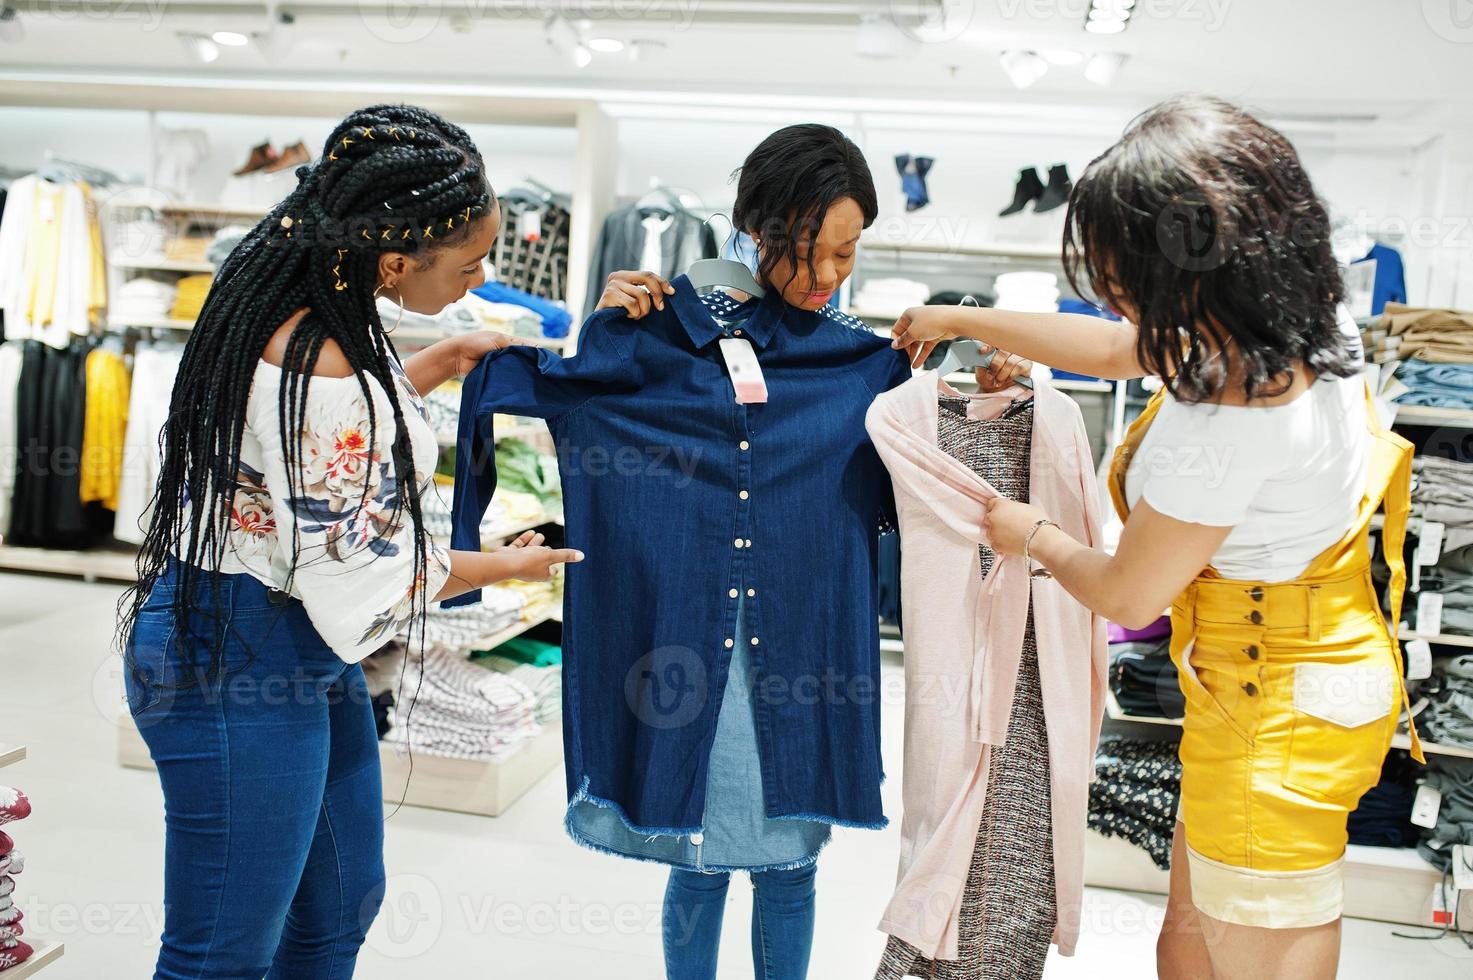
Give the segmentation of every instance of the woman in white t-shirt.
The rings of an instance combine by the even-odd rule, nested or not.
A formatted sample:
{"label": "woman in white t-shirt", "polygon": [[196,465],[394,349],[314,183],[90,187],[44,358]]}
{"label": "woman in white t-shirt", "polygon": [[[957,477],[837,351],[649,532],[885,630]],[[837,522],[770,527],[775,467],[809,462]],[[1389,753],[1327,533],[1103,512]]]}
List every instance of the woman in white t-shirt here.
{"label": "woman in white t-shirt", "polygon": [[1172,651],[1185,697],[1182,796],[1167,914],[1158,946],[1158,971],[1165,978],[1334,977],[1338,960],[1346,815],[1376,781],[1405,699],[1399,652],[1371,582],[1367,527],[1384,501],[1393,616],[1399,609],[1410,446],[1382,429],[1368,409],[1359,341],[1344,307],[1327,215],[1288,140],[1237,107],[1211,98],[1183,98],[1160,104],[1133,122],[1119,142],[1091,163],[1070,196],[1064,260],[1075,290],[1083,283],[1126,318],[1118,324],[1087,316],[936,307],[908,310],[893,331],[918,366],[941,339],[973,338],[1000,349],[993,370],[1011,373],[1021,357],[1104,378],[1162,377],[1166,383],[1117,452],[1110,489],[1126,526],[1113,556],[1076,541],[1031,505],[996,499],[982,532],[999,553],[1022,554],[1089,608],[1127,627],[1143,627],[1172,606]]}

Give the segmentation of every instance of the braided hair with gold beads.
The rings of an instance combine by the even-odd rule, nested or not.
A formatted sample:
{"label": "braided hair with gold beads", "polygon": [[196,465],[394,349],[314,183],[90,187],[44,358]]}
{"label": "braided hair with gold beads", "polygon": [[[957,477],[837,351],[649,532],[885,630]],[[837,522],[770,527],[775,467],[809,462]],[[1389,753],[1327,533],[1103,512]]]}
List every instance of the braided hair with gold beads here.
{"label": "braided hair with gold beads", "polygon": [[[222,263],[183,353],[160,446],[162,458],[149,527],[138,560],[138,583],[120,599],[118,644],[135,672],[128,649],[136,619],[173,555],[177,560],[174,614],[179,624],[199,622],[193,610],[203,570],[217,568],[227,546],[232,505],[239,480],[239,458],[254,373],[272,336],[298,312],[307,311],[286,343],[278,408],[288,477],[285,498],[297,499],[302,472],[300,456],[309,388],[323,345],[332,340],[345,356],[368,407],[368,432],[376,432],[375,403],[366,380],[371,376],[388,395],[396,427],[391,459],[403,502],[394,520],[402,522],[406,508],[413,530],[416,583],[423,582],[430,546],[423,525],[410,439],[389,358],[396,358],[375,305],[379,260],[384,252],[406,253],[423,266],[437,249],[464,244],[497,208],[480,153],[465,132],[431,112],[416,107],[383,105],[357,110],[336,126],[316,163],[298,169],[299,186],[258,223]],[[180,643],[192,661],[181,665],[187,685],[220,675],[226,624],[217,616],[208,664],[200,662],[198,647]],[[411,602],[419,624],[430,597],[416,587]],[[291,541],[291,575],[297,570],[299,540]],[[370,503],[367,482],[358,508]]]}

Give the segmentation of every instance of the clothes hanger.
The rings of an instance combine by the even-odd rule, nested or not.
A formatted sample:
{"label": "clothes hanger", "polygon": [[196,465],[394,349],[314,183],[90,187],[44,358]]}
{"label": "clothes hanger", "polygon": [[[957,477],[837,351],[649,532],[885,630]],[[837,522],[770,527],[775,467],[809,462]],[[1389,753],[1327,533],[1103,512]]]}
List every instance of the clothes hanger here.
{"label": "clothes hanger", "polygon": [[[937,369],[938,376],[943,378],[956,371],[966,368],[986,368],[990,366],[996,354],[996,350],[990,350],[985,354],[981,352],[980,345],[976,340],[952,341],[944,359]],[[980,307],[980,303],[971,295],[967,295],[956,305],[963,306]],[[1025,377],[1016,378],[1016,383],[1029,389],[1033,388],[1032,379]]]}
{"label": "clothes hanger", "polygon": [[694,288],[701,289],[726,287],[736,289],[751,296],[760,298],[765,296],[765,289],[758,284],[751,270],[744,263],[730,259],[713,258],[697,260],[686,270],[686,275]]}

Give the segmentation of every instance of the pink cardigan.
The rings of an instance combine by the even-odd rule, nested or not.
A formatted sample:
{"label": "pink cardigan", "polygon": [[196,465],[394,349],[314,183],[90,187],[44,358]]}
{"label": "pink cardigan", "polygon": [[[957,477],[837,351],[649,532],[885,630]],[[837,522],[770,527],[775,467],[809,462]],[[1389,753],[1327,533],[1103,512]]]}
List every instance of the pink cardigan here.
{"label": "pink cardigan", "polygon": [[[906,697],[902,839],[897,888],[879,927],[933,958],[956,959],[961,900],[977,838],[987,785],[987,746],[1005,743],[1031,594],[1050,756],[1054,855],[1058,915],[1054,939],[1061,953],[1072,956],[1078,938],[1083,894],[1083,845],[1096,747],[1104,708],[1107,663],[1105,623],[1051,580],[1030,580],[1021,557],[1000,557],[984,582],[977,555],[986,503],[997,491],[937,446],[938,376],[925,372],[878,398],[867,413],[866,426],[893,479],[903,544],[902,593],[905,640]],[[1094,468],[1079,407],[1040,379],[1036,384],[1029,499],[1083,544],[1096,545],[1100,538],[1100,506]],[[973,396],[972,417],[993,417],[1028,390],[1015,386],[997,394]]]}

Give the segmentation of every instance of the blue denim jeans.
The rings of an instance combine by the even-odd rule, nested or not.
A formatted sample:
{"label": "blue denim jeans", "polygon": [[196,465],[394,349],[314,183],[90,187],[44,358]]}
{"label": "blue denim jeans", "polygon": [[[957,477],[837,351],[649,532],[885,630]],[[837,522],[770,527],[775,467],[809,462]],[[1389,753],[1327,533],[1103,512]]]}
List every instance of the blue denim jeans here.
{"label": "blue denim jeans", "polygon": [[[171,606],[176,580],[172,569],[157,581],[138,620],[124,673],[130,710],[157,766],[165,800],[165,921],[155,978],[341,980],[352,976],[359,948],[382,900],[384,886],[381,778],[374,720],[362,670],[341,661],[314,630],[301,604],[245,575],[202,575],[204,581],[188,623],[178,623]],[[185,661],[208,665],[216,623],[225,626],[224,671],[213,680]]]}
{"label": "blue denim jeans", "polygon": [[[816,862],[797,869],[751,872],[754,893],[751,939],[756,980],[804,980],[807,975],[814,933],[816,901],[815,882]],[[731,873],[698,873],[672,867],[666,893],[663,912],[663,937],[667,980],[711,980],[715,979],[724,909]]]}

